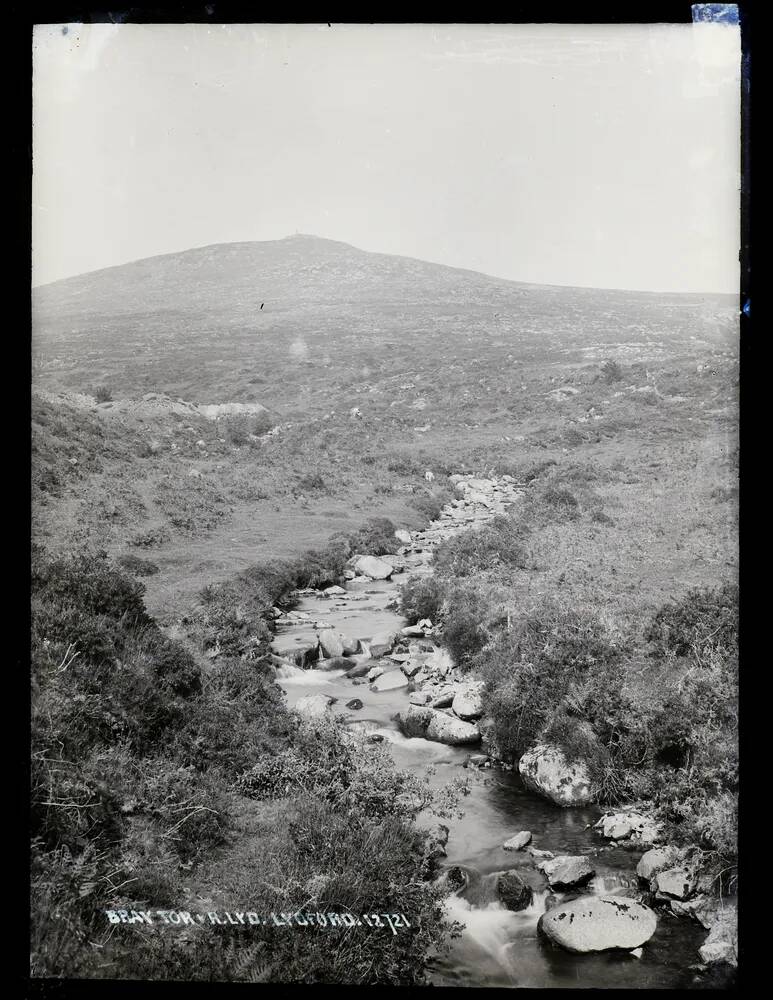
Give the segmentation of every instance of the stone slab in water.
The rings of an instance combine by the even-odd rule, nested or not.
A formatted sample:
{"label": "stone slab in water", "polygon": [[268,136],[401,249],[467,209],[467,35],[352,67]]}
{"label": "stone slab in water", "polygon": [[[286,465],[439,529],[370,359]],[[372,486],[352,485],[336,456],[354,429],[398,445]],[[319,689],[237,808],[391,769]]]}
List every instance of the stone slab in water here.
{"label": "stone slab in water", "polygon": [[393,690],[408,686],[410,681],[401,670],[392,670],[384,673],[377,677],[371,686],[371,690],[380,692]]}
{"label": "stone slab in water", "polygon": [[562,855],[538,864],[538,869],[544,873],[551,887],[571,887],[587,882],[596,872],[586,856],[572,856]]}
{"label": "stone slab in water", "polygon": [[509,851],[518,851],[523,849],[532,840],[532,835],[530,831],[521,831],[509,839],[503,844],[503,849]]}
{"label": "stone slab in water", "polygon": [[572,952],[579,953],[595,952],[617,949],[631,950],[640,947],[651,938],[657,928],[657,916],[651,909],[634,901],[612,896],[585,896],[568,903],[557,905],[540,917],[538,927],[551,941]]}

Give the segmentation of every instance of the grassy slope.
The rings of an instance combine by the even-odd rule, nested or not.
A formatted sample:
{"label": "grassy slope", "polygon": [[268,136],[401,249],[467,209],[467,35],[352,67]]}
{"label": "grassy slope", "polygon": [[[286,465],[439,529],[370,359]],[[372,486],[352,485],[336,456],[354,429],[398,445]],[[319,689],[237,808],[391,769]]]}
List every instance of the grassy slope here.
{"label": "grassy slope", "polygon": [[[419,522],[409,501],[426,488],[423,473],[528,466],[548,458],[601,465],[623,462],[633,482],[615,484],[609,502],[621,504],[618,526],[605,540],[629,547],[621,567],[628,587],[643,578],[660,593],[678,578],[707,572],[701,529],[688,539],[705,506],[708,536],[721,538],[715,505],[695,494],[733,476],[721,467],[735,436],[735,363],[732,314],[724,300],[519,285],[436,265],[362,252],[330,241],[296,237],[271,243],[205,248],[116,268],[44,287],[35,296],[36,387],[55,392],[89,392],[106,383],[118,401],[156,390],[199,402],[262,402],[276,417],[281,433],[262,441],[242,440],[222,424],[185,417],[35,403],[33,430],[36,476],[45,488],[35,506],[35,533],[53,548],[89,543],[152,557],[162,572],[148,581],[148,599],[154,613],[177,612],[203,584],[263,558],[295,553],[371,516],[383,515],[410,526]],[[607,385],[598,371],[606,357],[623,365],[623,382]],[[639,544],[657,552],[657,562],[638,555],[630,527],[634,519]],[[569,384],[580,391],[559,403],[551,390]],[[308,490],[302,478],[321,474],[322,488]],[[130,542],[150,533],[145,552]],[[584,557],[569,548],[559,562]],[[660,396],[635,391],[655,385]],[[664,524],[664,504],[673,510]],[[349,418],[354,405],[363,417]]]}
{"label": "grassy slope", "polygon": [[[51,285],[35,295],[36,388],[70,396],[55,403],[40,393],[33,400],[34,536],[53,552],[98,544],[114,555],[132,553],[156,562],[161,572],[146,579],[148,608],[165,624],[187,614],[204,584],[229,578],[248,565],[298,553],[379,514],[412,527],[423,519],[416,505],[451,472],[495,470],[521,476],[553,460],[540,479],[554,478],[582,499],[582,516],[572,521],[533,513],[530,545],[535,567],[507,575],[504,599],[514,614],[524,614],[546,595],[602,615],[614,633],[640,633],[656,607],[693,586],[713,586],[736,575],[737,361],[732,307],[720,299],[521,286],[437,266],[368,254],[326,241],[299,239],[192,251]],[[108,384],[116,400],[139,399],[150,390],[201,402],[259,402],[267,405],[282,430],[275,436],[251,440],[246,426],[142,408],[95,407],[71,395]],[[262,847],[240,837],[261,823],[262,809],[235,807],[230,860],[241,870]],[[657,679],[647,666],[628,680],[645,701]],[[622,368],[620,381],[607,382],[600,366],[610,358]],[[436,474],[431,487],[423,476],[428,468]]]}

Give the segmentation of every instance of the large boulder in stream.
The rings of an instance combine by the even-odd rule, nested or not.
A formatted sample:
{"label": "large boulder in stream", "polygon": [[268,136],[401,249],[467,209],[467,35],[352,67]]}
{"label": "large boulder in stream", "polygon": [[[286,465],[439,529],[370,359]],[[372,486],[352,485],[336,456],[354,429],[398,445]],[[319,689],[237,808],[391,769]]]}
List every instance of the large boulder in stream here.
{"label": "large boulder in stream", "polygon": [[478,727],[440,711],[421,706],[409,705],[407,709],[397,716],[399,727],[406,736],[422,738],[454,746],[472,744],[479,742],[480,734]]}
{"label": "large boulder in stream", "polygon": [[483,714],[483,682],[471,682],[458,689],[455,694],[451,706],[453,711],[458,717],[467,721],[480,718]]}
{"label": "large boulder in stream", "polygon": [[563,807],[574,807],[587,805],[590,801],[590,776],[583,762],[568,763],[562,751],[557,747],[549,745],[538,745],[529,750],[521,757],[518,767],[523,782],[527,787]]}
{"label": "large boulder in stream", "polygon": [[521,877],[516,871],[508,871],[500,874],[497,879],[497,892],[500,900],[509,910],[518,911],[525,909],[532,904],[533,890]]}
{"label": "large boulder in stream", "polygon": [[320,632],[319,637],[319,643],[322,654],[324,658],[342,657],[344,654],[344,644],[340,635],[332,630],[327,629]]}
{"label": "large boulder in stream", "polygon": [[657,928],[657,916],[651,909],[634,901],[614,896],[592,896],[588,895],[567,903],[558,904],[542,915],[538,923],[538,930],[555,943],[569,951],[577,953],[598,952],[613,949],[633,950],[640,947],[651,938]]}
{"label": "large boulder in stream", "polygon": [[358,575],[365,576],[375,580],[383,580],[387,579],[392,575],[394,568],[391,564],[372,556],[361,556],[354,562],[354,570]]}

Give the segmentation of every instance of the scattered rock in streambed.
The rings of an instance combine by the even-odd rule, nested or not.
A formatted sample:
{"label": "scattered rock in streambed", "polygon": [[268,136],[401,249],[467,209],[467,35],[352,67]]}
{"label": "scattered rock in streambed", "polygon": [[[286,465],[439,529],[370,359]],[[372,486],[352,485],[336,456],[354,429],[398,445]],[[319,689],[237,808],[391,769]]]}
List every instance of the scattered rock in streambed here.
{"label": "scattered rock in streambed", "polygon": [[645,844],[653,844],[663,839],[663,828],[653,818],[633,808],[606,812],[593,827],[605,838],[617,841],[628,840]]}
{"label": "scattered rock in streambed", "polygon": [[385,669],[380,666],[373,666],[368,670],[367,675],[367,679],[372,682],[379,678],[379,677],[385,673]]}
{"label": "scattered rock in streambed", "polygon": [[502,845],[504,850],[509,851],[520,851],[530,843],[532,839],[532,835],[530,831],[521,831],[508,840]]}
{"label": "scattered rock in streambed", "polygon": [[407,709],[396,716],[401,730],[406,736],[423,738],[451,745],[462,745],[476,743],[481,739],[477,726],[463,721],[445,713],[431,708],[409,705]]}
{"label": "scattered rock in streambed", "polygon": [[378,676],[371,685],[371,690],[379,692],[394,690],[408,686],[410,681],[401,670],[397,670],[387,671]]}
{"label": "scattered rock in streambed", "polygon": [[527,787],[563,807],[586,806],[590,801],[590,779],[587,769],[583,763],[568,763],[563,753],[558,747],[542,744],[532,748],[521,757],[518,767],[522,780]]}
{"label": "scattered rock in streambed", "polygon": [[365,677],[372,668],[373,665],[371,661],[366,660],[360,663],[354,664],[347,672],[345,676],[350,679],[355,678]]}
{"label": "scattered rock in streambed", "polygon": [[467,721],[480,718],[483,713],[483,682],[470,682],[456,691],[451,704],[452,710],[458,717]]}
{"label": "scattered rock in streambed", "polygon": [[648,850],[640,859],[636,871],[637,875],[642,879],[649,882],[660,872],[672,867],[681,858],[681,853],[677,848],[670,846]]}
{"label": "scattered rock in streambed", "polygon": [[409,703],[413,705],[423,706],[430,702],[432,697],[430,693],[426,691],[414,691],[409,696]]}
{"label": "scattered rock in streambed", "polygon": [[584,856],[571,856],[563,855],[539,863],[537,867],[546,877],[551,888],[568,888],[584,884],[595,874],[595,870],[592,866],[588,857]]}
{"label": "scattered rock in streambed", "polygon": [[388,654],[393,650],[398,638],[398,634],[393,632],[385,632],[374,635],[367,644],[370,656],[374,658],[379,658]]}
{"label": "scattered rock in streambed", "polygon": [[407,678],[413,678],[423,668],[423,662],[416,660],[410,660],[402,664],[400,668]]}
{"label": "scattered rock in streambed", "polygon": [[361,710],[363,707],[363,702],[359,699],[356,698],[346,703],[346,708],[352,710]]}
{"label": "scattered rock in streambed", "polygon": [[725,963],[733,967],[737,967],[737,907],[735,902],[725,901],[724,905],[718,910],[706,940],[699,950],[702,961],[708,965],[719,963]]}
{"label": "scattered rock in streambed", "polygon": [[353,666],[352,661],[343,656],[334,656],[317,660],[314,664],[314,669],[324,671],[339,670],[350,671]]}
{"label": "scattered rock in streambed", "polygon": [[353,568],[358,575],[365,576],[375,580],[383,580],[387,579],[392,575],[394,568],[391,564],[372,556],[359,556],[353,564]]}
{"label": "scattered rock in streambed", "polygon": [[485,767],[490,764],[489,757],[485,754],[475,754],[468,757],[463,766]]}
{"label": "scattered rock in streambed", "polygon": [[323,589],[322,594],[328,597],[341,596],[346,596],[347,592],[343,587],[337,585],[333,585]]}
{"label": "scattered rock in streambed", "polygon": [[690,900],[684,901],[672,899],[669,905],[671,912],[680,917],[690,917],[702,925],[706,930],[710,930],[721,916],[727,906],[735,906],[735,897],[719,897],[705,893],[700,893]]}
{"label": "scattered rock in streambed", "polygon": [[509,871],[498,874],[496,886],[499,899],[509,910],[518,911],[525,909],[533,902],[533,890],[521,877],[516,871]]}
{"label": "scattered rock in streambed", "polygon": [[404,545],[411,545],[412,539],[410,532],[404,529],[399,529],[394,532],[395,538],[399,541]]}
{"label": "scattered rock in streambed", "polygon": [[555,943],[569,951],[577,953],[599,952],[614,949],[632,950],[640,947],[651,938],[657,927],[657,916],[652,910],[640,903],[611,896],[584,896],[567,903],[563,903],[555,906],[541,916],[538,923],[538,930]]}
{"label": "scattered rock in streambed", "polygon": [[692,895],[696,887],[696,877],[692,870],[685,867],[675,867],[660,871],[652,880],[651,885],[657,896],[680,900],[686,900]]}
{"label": "scattered rock in streambed", "polygon": [[436,695],[435,695],[431,703],[431,707],[436,709],[448,707],[452,705],[456,692],[454,688],[444,688]]}
{"label": "scattered rock in streambed", "polygon": [[458,893],[468,886],[470,878],[467,872],[461,866],[455,865],[444,870],[440,875],[438,881],[451,892]]}
{"label": "scattered rock in streambed", "polygon": [[333,657],[343,657],[343,643],[340,636],[331,630],[323,630],[319,636],[319,644],[323,656],[328,658]]}
{"label": "scattered rock in streambed", "polygon": [[300,699],[294,707],[295,712],[310,718],[319,718],[325,716],[328,712],[335,700],[322,694],[315,694],[306,696]]}
{"label": "scattered rock in streambed", "polygon": [[296,643],[291,643],[286,639],[279,638],[271,642],[271,650],[282,659],[288,661],[297,666],[304,668],[310,667],[319,657],[319,643],[301,645]]}
{"label": "scattered rock in streambed", "polygon": [[359,640],[351,638],[340,632],[336,632],[331,629],[327,629],[320,632],[319,637],[319,646],[323,657],[329,658],[355,654],[358,650],[360,645]]}
{"label": "scattered rock in streambed", "polygon": [[527,853],[534,859],[539,861],[552,859],[556,856],[552,852],[545,850],[538,849],[530,845],[527,849]]}

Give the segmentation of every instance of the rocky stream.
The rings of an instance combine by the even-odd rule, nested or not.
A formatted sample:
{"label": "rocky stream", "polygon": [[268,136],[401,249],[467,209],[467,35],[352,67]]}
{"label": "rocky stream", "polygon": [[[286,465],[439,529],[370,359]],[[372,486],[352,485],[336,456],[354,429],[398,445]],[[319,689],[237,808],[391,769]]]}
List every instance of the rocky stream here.
{"label": "rocky stream", "polygon": [[[364,733],[368,742],[388,742],[396,764],[439,788],[462,774],[467,780],[467,793],[459,802],[464,815],[439,822],[437,816],[421,814],[418,822],[432,828],[449,893],[446,905],[449,916],[465,926],[447,956],[433,961],[432,980],[437,985],[584,988],[700,988],[708,985],[707,964],[728,948],[723,930],[728,913],[685,875],[678,853],[660,843],[658,825],[631,808],[606,813],[589,801],[583,772],[551,758],[552,748],[539,748],[518,769],[497,762],[487,742],[480,683],[461,673],[437,642],[432,621],[407,626],[399,613],[399,585],[411,574],[431,574],[433,547],[459,531],[474,530],[521,500],[525,487],[506,476],[496,481],[456,476],[457,497],[423,532],[397,532],[401,547],[396,555],[353,558],[345,585],[297,592],[293,611],[277,610],[273,660],[288,706],[308,716],[339,714],[346,726]],[[643,903],[659,900],[656,910]]]}

